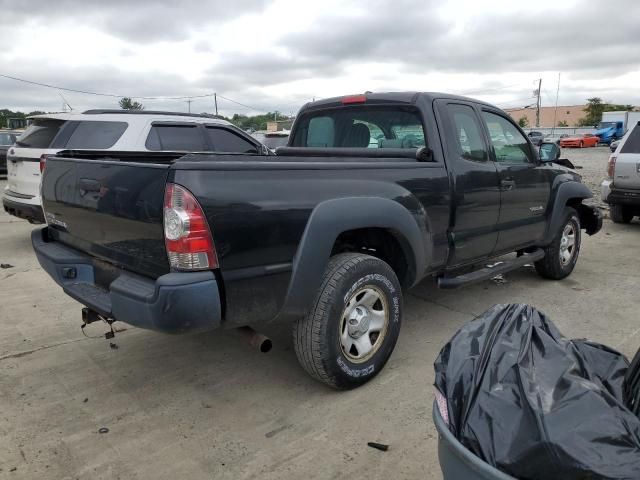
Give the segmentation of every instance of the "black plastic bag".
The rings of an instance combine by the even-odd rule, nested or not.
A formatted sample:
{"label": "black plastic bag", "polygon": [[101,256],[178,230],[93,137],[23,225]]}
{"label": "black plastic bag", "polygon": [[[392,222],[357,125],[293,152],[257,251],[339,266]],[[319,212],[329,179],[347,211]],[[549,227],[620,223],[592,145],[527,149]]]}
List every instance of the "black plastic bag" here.
{"label": "black plastic bag", "polygon": [[623,393],[625,397],[625,404],[635,415],[640,416],[640,348],[634,357],[626,374],[623,389]]}
{"label": "black plastic bag", "polygon": [[480,458],[508,474],[524,480],[640,479],[640,420],[625,407],[623,400],[623,379],[629,364],[623,355],[607,347],[584,341],[572,341],[564,338],[548,318],[531,306],[513,304],[496,306],[462,327],[442,350],[435,363],[436,387],[446,399],[450,429],[462,444]]}

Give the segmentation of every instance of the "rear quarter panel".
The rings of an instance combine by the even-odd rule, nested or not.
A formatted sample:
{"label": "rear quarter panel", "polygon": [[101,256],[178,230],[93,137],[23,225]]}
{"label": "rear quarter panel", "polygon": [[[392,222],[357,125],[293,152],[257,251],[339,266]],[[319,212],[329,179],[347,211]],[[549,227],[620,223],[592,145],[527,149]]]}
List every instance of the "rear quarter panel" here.
{"label": "rear quarter panel", "polygon": [[227,305],[225,316],[227,325],[244,324],[272,319],[277,316],[285,298],[295,256],[308,220],[314,208],[323,201],[340,198],[373,196],[393,200],[403,205],[415,215],[427,215],[434,242],[432,264],[446,260],[447,231],[450,203],[448,178],[443,164],[413,162],[399,163],[345,162],[311,162],[307,160],[298,162],[238,162],[198,164],[179,163],[171,172],[169,180],[187,187],[201,203],[212,231],[220,263]]}

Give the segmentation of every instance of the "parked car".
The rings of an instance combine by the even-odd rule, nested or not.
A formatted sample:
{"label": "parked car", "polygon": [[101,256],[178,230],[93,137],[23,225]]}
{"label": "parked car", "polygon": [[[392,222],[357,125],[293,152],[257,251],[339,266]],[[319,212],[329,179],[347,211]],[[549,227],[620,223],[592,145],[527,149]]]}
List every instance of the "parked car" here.
{"label": "parked car", "polygon": [[288,141],[289,135],[289,131],[280,131],[276,132],[268,131],[257,131],[250,134],[253,136],[253,137],[273,151],[277,148],[282,146],[286,146]]}
{"label": "parked car", "polygon": [[9,147],[15,143],[17,136],[14,132],[5,130],[0,130],[0,173],[7,174],[7,160],[6,158]]}
{"label": "parked car", "polygon": [[534,145],[539,146],[544,140],[544,135],[542,132],[538,131],[530,131],[527,135],[531,141]]}
{"label": "parked car", "polygon": [[6,212],[34,223],[44,223],[39,188],[41,171],[45,157],[64,149],[95,149],[103,151],[168,151],[175,152],[214,151],[243,153],[261,148],[258,142],[238,128],[226,121],[198,115],[167,112],[120,110],[90,110],[80,114],[50,114],[34,116],[31,124],[8,151],[8,182],[3,197],[3,205]]}
{"label": "parked car", "polygon": [[549,134],[544,137],[543,142],[548,143],[555,143],[560,146],[560,142],[563,138],[567,138],[570,136],[567,134]]}
{"label": "parked car", "polygon": [[[197,154],[159,158],[143,152],[124,153],[64,151],[47,160],[42,184],[43,206],[49,226],[32,232],[32,242],[40,264],[68,294],[85,305],[84,322],[116,319],[142,328],[175,333],[281,322],[292,324],[295,352],[308,374],[337,389],[354,388],[380,373],[396,345],[402,320],[402,291],[428,276],[436,276],[440,288],[453,288],[487,279],[532,262],[544,278],[559,280],[571,274],[579,255],[582,230],[594,235],[603,225],[599,210],[582,202],[593,195],[574,170],[554,164],[558,146],[544,143],[544,162],[526,135],[505,112],[487,103],[437,93],[380,93],[333,98],[306,104],[298,114],[287,147],[281,147],[275,156],[254,151],[246,154]],[[521,254],[487,268],[485,264],[512,251]],[[375,131],[384,135],[375,148],[368,148]],[[493,135],[502,139],[500,144],[488,141]]]}
{"label": "parked car", "polygon": [[622,138],[615,152],[610,156],[607,169],[608,178],[603,181],[601,186],[602,194],[602,200],[608,203],[610,207],[610,218],[616,223],[629,223],[636,216],[640,215],[640,121]]}
{"label": "parked car", "polygon": [[592,134],[580,134],[574,135],[564,138],[560,139],[560,147],[564,148],[567,147],[575,147],[579,148],[588,147],[596,147],[599,141],[598,137]]}
{"label": "parked car", "polygon": [[621,141],[622,140],[614,140],[616,141],[612,141],[609,146],[612,153],[616,150]]}

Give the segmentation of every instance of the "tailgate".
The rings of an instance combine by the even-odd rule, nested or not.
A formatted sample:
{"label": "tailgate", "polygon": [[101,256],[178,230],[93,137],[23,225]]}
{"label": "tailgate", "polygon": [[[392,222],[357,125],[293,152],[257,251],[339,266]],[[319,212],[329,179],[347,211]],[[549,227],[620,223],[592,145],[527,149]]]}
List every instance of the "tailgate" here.
{"label": "tailgate", "polygon": [[614,187],[624,189],[640,189],[640,154],[625,153],[617,154],[614,177]]}
{"label": "tailgate", "polygon": [[96,257],[96,272],[102,276],[105,284],[116,277],[120,268],[155,278],[170,271],[164,244],[163,227],[163,205],[165,182],[170,165],[157,163],[110,160],[67,158],[54,157],[47,160],[42,186],[43,207],[52,238]]}

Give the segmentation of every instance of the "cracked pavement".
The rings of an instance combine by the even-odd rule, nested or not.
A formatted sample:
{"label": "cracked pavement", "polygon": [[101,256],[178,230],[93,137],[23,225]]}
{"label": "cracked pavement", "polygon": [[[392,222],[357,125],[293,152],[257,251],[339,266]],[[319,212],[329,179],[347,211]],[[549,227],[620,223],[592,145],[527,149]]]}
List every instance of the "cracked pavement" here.
{"label": "cracked pavement", "polygon": [[[540,279],[530,267],[503,275],[507,283],[485,282],[455,291],[437,290],[432,280],[426,280],[405,294],[403,326],[397,346],[385,370],[368,385],[351,392],[333,392],[308,377],[297,364],[288,327],[272,327],[265,331],[274,341],[273,351],[265,355],[251,349],[233,331],[184,336],[168,336],[132,328],[116,333],[114,350],[104,338],[85,338],[80,329],[80,305],[65,295],[39,267],[30,246],[29,233],[35,227],[0,213],[0,262],[15,265],[0,274],[0,478],[128,479],[245,479],[408,478],[441,479],[437,457],[437,436],[431,420],[433,362],[440,348],[462,324],[496,303],[529,302],[549,314],[566,337],[587,337],[632,355],[640,344],[639,298],[638,294],[640,222],[622,226],[606,221],[602,232],[594,237],[584,237],[580,259],[572,276],[558,283]],[[609,153],[604,148],[566,154],[595,175],[604,170]],[[100,337],[108,330],[105,325],[91,324],[86,335]],[[368,441],[390,444],[389,451],[382,453],[366,446]],[[109,433],[99,434],[100,427],[108,427]]]}

